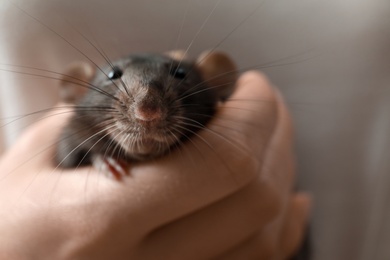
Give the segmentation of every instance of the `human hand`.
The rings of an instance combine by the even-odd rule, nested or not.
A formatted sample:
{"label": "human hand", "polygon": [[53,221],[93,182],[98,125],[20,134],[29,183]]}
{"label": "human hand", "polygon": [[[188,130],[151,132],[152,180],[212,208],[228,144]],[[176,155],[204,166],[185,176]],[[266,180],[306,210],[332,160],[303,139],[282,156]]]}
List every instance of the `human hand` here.
{"label": "human hand", "polygon": [[13,259],[201,259],[285,259],[293,253],[302,238],[308,212],[309,200],[304,194],[291,195],[294,178],[294,166],[290,118],[281,99],[262,76],[254,72],[248,72],[239,79],[237,92],[220,109],[217,118],[208,125],[208,130],[204,130],[169,155],[156,161],[130,165],[129,176],[120,181],[111,180],[93,168],[70,170],[57,169],[52,163],[55,149],[52,145],[58,137],[60,129],[68,116],[67,112],[43,119],[26,132],[14,146],[3,157],[0,162],[0,258]]}

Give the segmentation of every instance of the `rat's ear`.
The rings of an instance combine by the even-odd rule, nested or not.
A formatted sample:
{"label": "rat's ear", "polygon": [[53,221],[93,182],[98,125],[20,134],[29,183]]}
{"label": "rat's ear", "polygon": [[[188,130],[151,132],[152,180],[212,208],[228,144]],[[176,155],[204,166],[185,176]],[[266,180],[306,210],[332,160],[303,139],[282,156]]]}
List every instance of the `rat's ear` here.
{"label": "rat's ear", "polygon": [[188,60],[188,56],[187,56],[185,51],[183,50],[172,50],[174,51],[169,51],[164,53],[164,54],[173,59],[177,61]]}
{"label": "rat's ear", "polygon": [[86,62],[76,62],[69,65],[64,75],[62,76],[60,86],[60,97],[61,101],[68,103],[75,103],[81,99],[84,95],[88,89],[88,83],[93,77],[95,73],[94,67],[90,64]]}
{"label": "rat's ear", "polygon": [[235,64],[232,60],[227,54],[220,52],[215,51],[211,52],[207,51],[201,54],[198,59],[196,63],[199,70],[201,74],[203,79],[207,82],[209,86],[216,88],[219,98],[223,101],[229,98],[229,96],[233,93],[238,76],[238,72]]}

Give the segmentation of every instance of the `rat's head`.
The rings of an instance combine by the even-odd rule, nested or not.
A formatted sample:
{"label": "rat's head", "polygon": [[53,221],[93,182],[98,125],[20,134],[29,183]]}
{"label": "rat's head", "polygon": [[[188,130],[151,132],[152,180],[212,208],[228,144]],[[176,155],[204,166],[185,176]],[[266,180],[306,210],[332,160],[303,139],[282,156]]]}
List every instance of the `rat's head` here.
{"label": "rat's head", "polygon": [[77,78],[90,82],[93,86],[83,95],[81,88],[64,80],[63,89],[66,94],[73,88],[78,94],[72,94],[74,102],[83,107],[104,107],[108,109],[101,112],[82,110],[78,113],[81,120],[92,120],[97,126],[101,121],[109,120],[113,126],[108,134],[111,140],[116,143],[126,152],[128,156],[141,159],[155,157],[166,152],[175,144],[184,140],[192,135],[199,129],[203,128],[214,114],[218,102],[226,99],[233,90],[237,73],[233,63],[224,53],[205,53],[199,57],[197,61],[188,61],[181,52],[173,52],[165,55],[147,54],[132,55],[114,62],[101,70],[94,73],[91,65],[80,63],[72,66],[70,75],[74,76],[77,71]]}

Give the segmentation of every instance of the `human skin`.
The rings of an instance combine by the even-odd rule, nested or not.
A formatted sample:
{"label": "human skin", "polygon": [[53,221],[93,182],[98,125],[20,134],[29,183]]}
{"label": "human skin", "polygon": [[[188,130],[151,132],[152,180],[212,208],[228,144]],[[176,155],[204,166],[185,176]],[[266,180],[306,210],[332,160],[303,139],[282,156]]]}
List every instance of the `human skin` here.
{"label": "human skin", "polygon": [[55,110],[27,130],[18,141],[0,160],[0,259],[197,259],[287,259],[298,248],[303,236],[309,212],[310,200],[306,194],[292,192],[295,167],[292,146],[292,128],[289,114],[281,98],[259,72],[248,72],[239,78],[237,89],[230,100],[221,106],[215,119],[196,136],[168,155],[156,161],[129,164],[129,175],[118,181],[91,167],[68,170],[58,169],[53,163],[55,148],[53,144],[70,113]]}

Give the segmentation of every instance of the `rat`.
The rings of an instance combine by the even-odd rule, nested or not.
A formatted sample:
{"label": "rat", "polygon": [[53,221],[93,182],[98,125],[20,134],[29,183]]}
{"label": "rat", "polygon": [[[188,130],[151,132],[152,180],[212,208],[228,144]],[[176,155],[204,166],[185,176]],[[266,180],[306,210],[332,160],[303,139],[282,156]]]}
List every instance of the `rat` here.
{"label": "rat", "polygon": [[235,64],[227,54],[215,51],[205,52],[200,55],[196,61],[190,61],[182,51],[175,51],[164,54],[134,54],[111,62],[98,73],[92,64],[81,62],[72,64],[63,78],[61,84],[61,97],[64,102],[75,104],[74,113],[63,130],[59,140],[56,159],[56,164],[63,168],[70,168],[93,164],[94,160],[101,160],[108,165],[108,169],[117,177],[121,175],[126,162],[150,160],[162,156],[193,136],[197,131],[205,127],[214,115],[219,103],[227,99],[233,91],[238,74]]}

